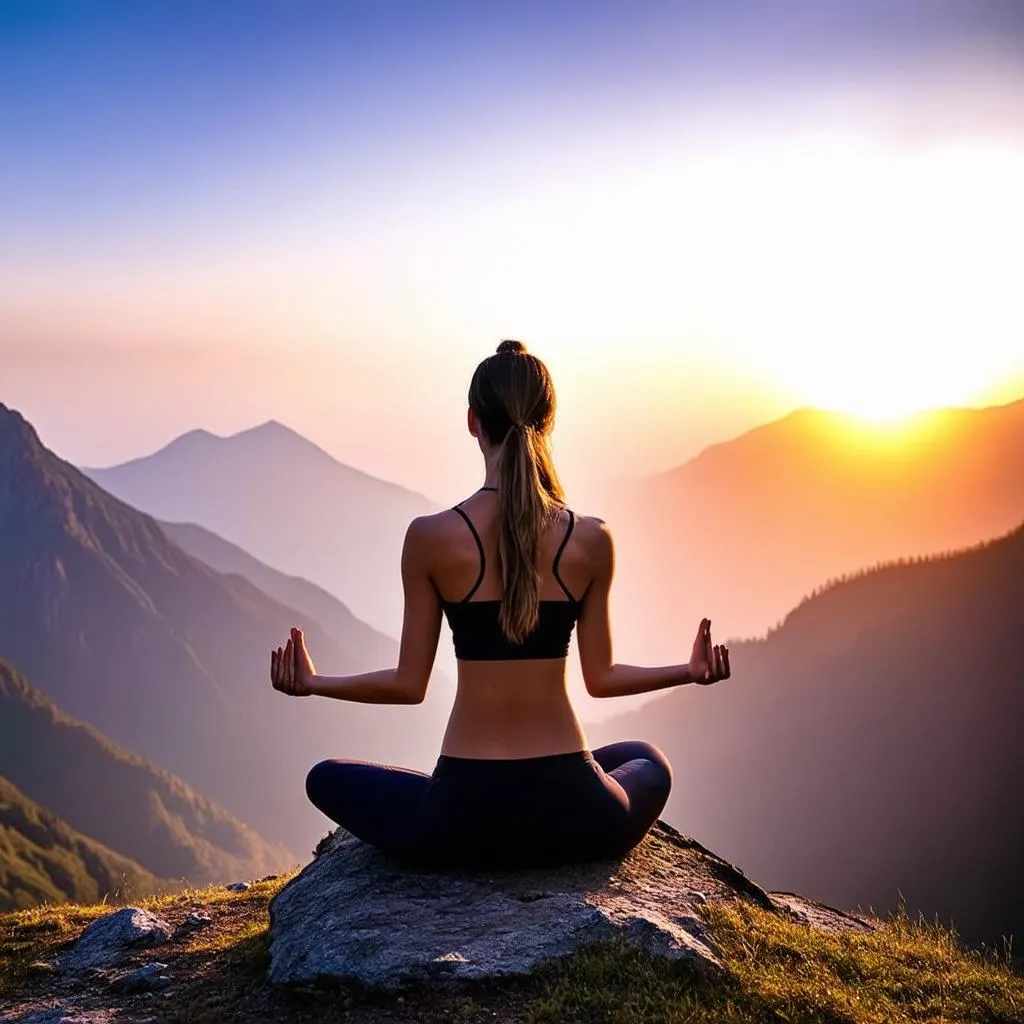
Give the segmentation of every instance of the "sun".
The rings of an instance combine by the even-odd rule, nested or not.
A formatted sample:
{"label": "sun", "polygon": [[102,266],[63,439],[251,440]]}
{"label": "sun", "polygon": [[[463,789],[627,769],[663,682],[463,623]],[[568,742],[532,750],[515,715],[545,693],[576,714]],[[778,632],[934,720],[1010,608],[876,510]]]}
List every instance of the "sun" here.
{"label": "sun", "polygon": [[969,376],[959,375],[951,367],[944,377],[919,367],[887,372],[886,364],[883,359],[877,366],[865,365],[858,370],[848,366],[845,372],[832,375],[805,388],[807,404],[848,414],[870,423],[895,425],[927,410],[969,404],[976,398],[977,390]]}

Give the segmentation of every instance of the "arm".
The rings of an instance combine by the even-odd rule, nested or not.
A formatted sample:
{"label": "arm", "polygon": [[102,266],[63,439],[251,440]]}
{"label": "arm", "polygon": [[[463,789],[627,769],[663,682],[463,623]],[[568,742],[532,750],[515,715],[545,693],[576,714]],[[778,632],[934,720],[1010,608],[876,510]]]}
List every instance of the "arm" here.
{"label": "arm", "polygon": [[[441,619],[440,601],[429,574],[430,537],[427,524],[419,518],[409,526],[403,547],[401,569],[405,601],[403,626],[398,663],[394,668],[348,676],[329,676],[317,674],[305,651],[301,631],[293,631],[294,644],[290,640],[288,648],[294,647],[294,673],[290,690],[286,679],[284,691],[302,695],[311,694],[356,702],[384,704],[421,704],[425,696],[439,638]],[[286,647],[282,658],[287,670],[290,653]]]}
{"label": "arm", "polygon": [[695,652],[707,647],[708,657],[693,659],[687,664],[656,667],[646,667],[613,663],[609,605],[610,588],[614,572],[614,547],[610,533],[604,523],[600,523],[593,542],[594,577],[586,593],[578,623],[578,647],[585,686],[591,696],[602,698],[640,694],[694,682],[706,684],[728,676],[728,651],[723,647],[718,674],[714,669],[718,648],[712,653],[710,642],[710,620],[702,620]]}

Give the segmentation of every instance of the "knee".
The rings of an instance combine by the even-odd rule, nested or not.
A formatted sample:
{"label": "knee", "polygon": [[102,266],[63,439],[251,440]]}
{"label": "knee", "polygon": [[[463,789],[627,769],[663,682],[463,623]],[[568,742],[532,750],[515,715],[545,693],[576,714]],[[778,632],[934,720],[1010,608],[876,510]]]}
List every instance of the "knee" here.
{"label": "knee", "polygon": [[305,782],[305,788],[307,796],[311,803],[321,809],[328,800],[328,794],[336,788],[336,762],[329,760],[325,760],[314,765],[307,774]]}
{"label": "knee", "polygon": [[673,777],[671,765],[666,755],[655,745],[645,742],[639,742],[638,746],[642,750],[636,756],[641,757],[654,765],[651,775],[652,781],[658,788],[664,790],[666,797],[672,785]]}

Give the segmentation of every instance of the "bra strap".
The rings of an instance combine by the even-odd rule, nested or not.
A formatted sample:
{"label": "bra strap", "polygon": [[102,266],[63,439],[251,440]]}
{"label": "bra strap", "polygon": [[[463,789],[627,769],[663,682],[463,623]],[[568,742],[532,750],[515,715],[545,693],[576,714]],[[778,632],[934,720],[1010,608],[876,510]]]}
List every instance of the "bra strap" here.
{"label": "bra strap", "polygon": [[463,603],[468,602],[476,592],[480,586],[484,578],[486,568],[484,548],[480,537],[474,525],[466,512],[459,505],[453,506],[453,511],[457,512],[465,522],[472,534],[477,546],[480,558],[480,571],[477,579],[474,585],[462,600]]}
{"label": "bra strap", "polygon": [[554,578],[559,584],[564,592],[571,601],[576,602],[577,599],[565,584],[558,572],[558,568],[562,554],[574,529],[575,519],[572,509],[566,509],[569,517],[569,524],[555,556],[552,569]]}

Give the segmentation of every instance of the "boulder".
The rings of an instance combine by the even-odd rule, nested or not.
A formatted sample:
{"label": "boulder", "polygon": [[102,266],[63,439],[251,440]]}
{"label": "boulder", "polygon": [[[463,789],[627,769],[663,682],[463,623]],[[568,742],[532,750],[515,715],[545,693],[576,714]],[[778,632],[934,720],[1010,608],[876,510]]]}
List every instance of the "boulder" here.
{"label": "boulder", "polygon": [[212,918],[209,914],[192,912],[176,927],[174,934],[174,940],[179,941],[187,938],[195,933],[208,927],[212,924]]}
{"label": "boulder", "polygon": [[80,971],[115,963],[130,951],[159,945],[171,941],[172,929],[165,921],[145,910],[134,907],[126,907],[96,920],[84,930],[68,955],[59,961],[59,966],[65,970]]}
{"label": "boulder", "polygon": [[111,985],[115,990],[130,993],[152,991],[165,988],[171,984],[172,980],[166,973],[168,965],[160,962],[150,962],[138,968],[127,972],[113,979]]}
{"label": "boulder", "polygon": [[590,943],[621,938],[631,947],[664,957],[688,961],[700,970],[717,971],[721,967],[695,906],[706,901],[748,901],[775,910],[771,897],[736,868],[659,820],[641,844],[623,859],[548,869],[494,872],[444,872],[415,869],[394,860],[339,829],[323,853],[283,888],[270,905],[270,980],[276,983],[310,982],[326,978],[352,979],[374,987],[393,989],[409,983],[527,974],[545,961],[564,956]]}

